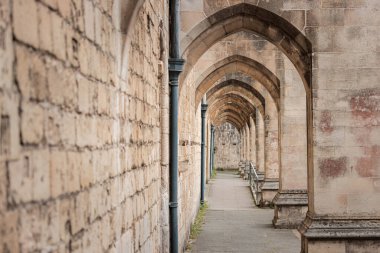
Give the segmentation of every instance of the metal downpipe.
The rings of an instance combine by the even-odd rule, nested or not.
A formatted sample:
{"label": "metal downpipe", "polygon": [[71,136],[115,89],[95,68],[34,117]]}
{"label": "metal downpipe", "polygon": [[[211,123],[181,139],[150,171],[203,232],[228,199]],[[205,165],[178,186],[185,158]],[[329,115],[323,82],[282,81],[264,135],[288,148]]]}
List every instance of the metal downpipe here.
{"label": "metal downpipe", "polygon": [[213,165],[214,149],[214,127],[215,126],[211,125],[211,131],[210,129],[211,134],[210,147],[210,178],[211,178],[213,171]]}
{"label": "metal downpipe", "polygon": [[169,13],[170,11],[170,20],[169,24],[170,28],[170,37],[169,52],[170,52],[169,67],[170,103],[170,120],[169,143],[169,185],[169,218],[170,240],[170,253],[178,253],[178,177],[178,103],[179,76],[183,69],[184,60],[180,58],[180,41],[179,37],[180,21],[179,17],[180,11],[180,0],[170,0]]}
{"label": "metal downpipe", "polygon": [[208,105],[203,101],[202,100],[201,109],[201,125],[202,123],[201,130],[201,193],[200,202],[202,206],[204,204],[205,186],[205,172],[206,174],[205,167],[205,133],[206,125],[205,118]]}

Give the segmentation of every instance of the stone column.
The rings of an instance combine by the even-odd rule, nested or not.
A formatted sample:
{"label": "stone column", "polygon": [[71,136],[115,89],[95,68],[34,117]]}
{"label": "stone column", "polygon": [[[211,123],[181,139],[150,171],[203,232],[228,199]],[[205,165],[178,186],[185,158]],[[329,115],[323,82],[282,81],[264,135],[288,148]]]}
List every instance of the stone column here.
{"label": "stone column", "polygon": [[264,120],[264,116],[257,112],[257,116],[256,121],[257,130],[256,135],[257,135],[256,139],[257,147],[257,165],[258,171],[264,173],[265,171],[265,162],[264,164],[265,158],[264,145],[265,141],[265,137]]}
{"label": "stone column", "polygon": [[241,133],[241,140],[242,140],[241,145],[242,149],[241,147],[241,160],[244,161],[245,161],[245,130],[246,129],[242,128]]}
{"label": "stone column", "polygon": [[246,155],[246,159],[248,162],[251,158],[250,157],[250,128],[247,123],[245,127],[246,138],[245,139],[246,147],[245,151]]}
{"label": "stone column", "polygon": [[250,124],[251,126],[250,131],[251,129],[250,136],[250,148],[251,146],[250,153],[250,159],[255,166],[256,164],[256,128],[254,119],[251,116],[250,119]]}
{"label": "stone column", "polygon": [[241,149],[240,153],[241,157],[240,161],[242,162],[241,167],[239,165],[239,173],[242,178],[244,175],[245,153],[245,130],[244,126],[241,130],[240,134],[241,140]]}
{"label": "stone column", "polygon": [[285,68],[283,85],[281,87],[281,99],[280,128],[281,132],[280,153],[281,162],[280,179],[280,188],[274,200],[275,209],[273,223],[276,228],[295,228],[299,226],[305,217],[307,210],[307,152],[306,109],[306,96],[305,89],[298,73],[289,61],[285,60]]}
{"label": "stone column", "polygon": [[[308,180],[309,210],[300,230],[302,235],[302,252],[308,253],[363,252],[379,252],[380,246],[380,93],[379,82],[380,78],[379,65],[372,60],[379,61],[379,25],[377,21],[380,15],[379,1],[375,0],[355,1],[355,12],[348,1],[342,1],[343,5],[339,6],[330,1],[329,17],[314,16],[314,21],[309,21],[309,25],[318,24],[310,38],[313,45],[313,74],[312,93],[308,90],[308,103],[309,133],[308,137],[310,149],[308,164]],[[339,11],[344,23],[340,23],[336,18]],[[324,22],[330,18],[335,17],[329,22]],[[322,40],[327,44],[321,45]]]}
{"label": "stone column", "polygon": [[265,206],[271,205],[274,198],[277,193],[279,186],[278,177],[279,179],[279,153],[278,146],[279,142],[278,135],[278,115],[276,107],[274,103],[266,103],[265,114],[266,112],[264,124],[265,122],[265,177],[264,182],[261,188],[262,192],[262,197],[260,205]]}

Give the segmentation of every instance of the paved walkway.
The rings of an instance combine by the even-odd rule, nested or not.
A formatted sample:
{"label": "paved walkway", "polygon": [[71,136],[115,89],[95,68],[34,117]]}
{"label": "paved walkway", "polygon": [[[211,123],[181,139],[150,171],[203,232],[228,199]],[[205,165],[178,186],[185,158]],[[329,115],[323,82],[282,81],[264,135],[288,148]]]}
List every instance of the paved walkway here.
{"label": "paved walkway", "polygon": [[226,172],[218,172],[217,178],[211,184],[209,189],[208,198],[209,209],[206,214],[205,221],[202,228],[202,232],[192,246],[192,252],[197,253],[215,252],[216,253],[233,252],[246,253],[244,252],[265,253],[300,253],[300,242],[297,230],[279,230],[272,227],[271,221],[273,217],[273,209],[260,209],[255,206],[248,186],[248,182],[243,180],[234,174]]}

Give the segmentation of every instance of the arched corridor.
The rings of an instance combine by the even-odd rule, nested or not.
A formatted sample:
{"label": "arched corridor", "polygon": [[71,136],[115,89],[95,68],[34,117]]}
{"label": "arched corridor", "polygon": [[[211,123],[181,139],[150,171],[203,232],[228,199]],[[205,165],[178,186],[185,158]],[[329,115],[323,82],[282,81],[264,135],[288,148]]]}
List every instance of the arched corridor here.
{"label": "arched corridor", "polygon": [[117,253],[184,252],[198,211],[207,201],[210,207],[203,228],[194,245],[196,252],[262,252],[340,253],[357,253],[380,252],[380,20],[380,0],[22,0],[1,0],[0,9],[0,253],[52,252],[65,253]]}

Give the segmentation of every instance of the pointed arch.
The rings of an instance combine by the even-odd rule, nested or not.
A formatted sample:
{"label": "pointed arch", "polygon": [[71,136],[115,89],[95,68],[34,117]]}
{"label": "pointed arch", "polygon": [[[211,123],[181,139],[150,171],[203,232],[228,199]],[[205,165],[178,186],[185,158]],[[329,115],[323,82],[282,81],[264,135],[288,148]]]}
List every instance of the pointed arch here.
{"label": "pointed arch", "polygon": [[304,83],[306,89],[311,89],[311,67],[312,47],[310,41],[297,28],[284,18],[274,13],[254,5],[246,3],[241,3],[221,10],[203,20],[194,27],[181,41],[181,47],[184,50],[182,56],[187,62],[180,80],[185,80],[188,73],[205,51],[217,42],[229,35],[244,30],[251,31],[261,36],[279,48],[290,60],[294,65],[299,73]]}
{"label": "pointed arch", "polygon": [[195,100],[197,105],[204,94],[219,80],[223,77],[238,72],[242,73],[261,83],[267,90],[275,102],[277,110],[279,108],[280,90],[280,82],[276,75],[274,74],[263,65],[260,63],[250,58],[243,56],[239,55],[235,55],[226,58],[218,62],[207,69],[197,80],[195,84],[196,89]]}
{"label": "pointed arch", "polygon": [[221,94],[239,94],[247,100],[251,102],[260,112],[260,113],[264,115],[265,107],[265,99],[260,92],[258,92],[255,88],[244,82],[236,79],[230,79],[222,82],[215,86],[207,92],[206,96],[209,103],[217,98]]}

